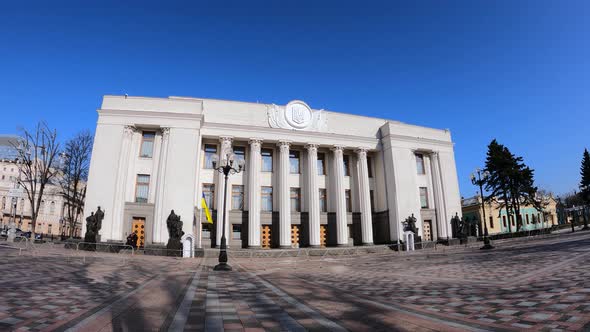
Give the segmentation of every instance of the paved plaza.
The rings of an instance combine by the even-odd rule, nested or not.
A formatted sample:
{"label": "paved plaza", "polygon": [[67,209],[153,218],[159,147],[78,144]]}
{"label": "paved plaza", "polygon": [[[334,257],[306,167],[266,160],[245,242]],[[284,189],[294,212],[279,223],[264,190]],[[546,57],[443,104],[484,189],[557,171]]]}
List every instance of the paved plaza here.
{"label": "paved plaza", "polygon": [[230,257],[234,272],[214,272],[215,258],[184,259],[122,254],[75,253],[58,247],[39,248],[21,252],[0,243],[0,331],[180,331],[305,331],[399,331],[532,330],[584,330],[590,319],[590,233],[577,232],[528,241],[514,240],[497,243],[496,250],[484,252],[472,247],[442,251],[426,250],[409,254],[393,251],[351,256],[311,256],[268,258]]}

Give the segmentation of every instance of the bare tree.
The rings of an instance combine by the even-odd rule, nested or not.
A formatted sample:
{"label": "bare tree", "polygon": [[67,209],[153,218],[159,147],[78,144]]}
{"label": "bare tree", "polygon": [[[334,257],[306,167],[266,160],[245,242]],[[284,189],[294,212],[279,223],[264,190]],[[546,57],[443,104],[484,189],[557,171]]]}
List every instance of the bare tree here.
{"label": "bare tree", "polygon": [[59,180],[62,195],[65,201],[65,220],[69,226],[69,237],[73,237],[77,223],[82,212],[86,191],[86,184],[88,173],[93,140],[92,134],[88,131],[84,131],[77,134],[73,138],[66,142],[64,151],[60,154],[62,162]]}
{"label": "bare tree", "polygon": [[33,131],[22,129],[22,136],[17,145],[12,144],[16,149],[19,161],[18,165],[20,174],[17,180],[19,187],[23,188],[31,207],[31,239],[35,240],[35,232],[36,224],[46,185],[52,182],[58,171],[56,163],[60,145],[57,139],[57,131],[49,128],[45,122],[39,122]]}

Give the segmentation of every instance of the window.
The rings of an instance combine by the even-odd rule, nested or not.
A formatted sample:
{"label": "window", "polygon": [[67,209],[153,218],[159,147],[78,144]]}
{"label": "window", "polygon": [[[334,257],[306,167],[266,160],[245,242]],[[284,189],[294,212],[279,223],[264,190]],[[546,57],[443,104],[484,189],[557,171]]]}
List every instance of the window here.
{"label": "window", "polygon": [[300,164],[299,151],[289,151],[290,172],[292,174],[299,174],[300,172]]}
{"label": "window", "polygon": [[207,183],[203,183],[202,192],[204,198],[208,208],[212,210],[214,207],[214,201],[215,185],[213,184]]}
{"label": "window", "polygon": [[272,172],[273,170],[273,157],[272,152],[274,152],[270,149],[263,149],[261,150],[262,160],[262,171],[265,172]]}
{"label": "window", "polygon": [[233,185],[232,188],[232,209],[235,210],[243,210],[244,202],[244,186],[242,185]]}
{"label": "window", "polygon": [[536,216],[538,216],[538,222],[541,223],[542,221],[540,213]]}
{"label": "window", "polygon": [[268,212],[272,212],[273,210],[272,188],[273,187],[262,187],[261,190],[262,200],[261,198],[262,206],[262,211]]}
{"label": "window", "polygon": [[372,159],[371,157],[367,157],[367,162],[368,176],[369,178],[373,178],[373,172],[372,163]]}
{"label": "window", "polygon": [[207,169],[213,169],[213,156],[217,155],[217,147],[216,145],[212,145],[206,144],[204,148],[205,149],[204,168]]}
{"label": "window", "polygon": [[421,187],[419,188],[420,194],[420,200],[421,208],[425,208],[424,209],[428,208],[428,197],[427,188],[425,187]]}
{"label": "window", "polygon": [[240,240],[241,238],[241,225],[239,224],[232,224],[232,239],[235,240]]}
{"label": "window", "polygon": [[325,154],[321,153],[318,153],[317,159],[317,163],[318,175],[324,175],[326,174],[325,169]]}
{"label": "window", "polygon": [[[529,215],[530,214],[526,214],[526,224],[530,224]],[[533,224],[535,222],[534,217],[533,215]]]}
{"label": "window", "polygon": [[234,162],[239,162],[237,161],[242,160],[244,166],[246,165],[245,162],[245,147],[241,146],[237,146],[233,148],[233,152],[235,157]]}
{"label": "window", "polygon": [[423,155],[421,154],[415,154],[416,160],[417,173],[420,174],[425,174],[424,159]]}
{"label": "window", "polygon": [[343,158],[344,176],[350,176],[350,166],[349,157],[348,155],[344,155]]}
{"label": "window", "polygon": [[55,213],[55,201],[52,201],[50,204],[50,213],[53,214]]}
{"label": "window", "polygon": [[301,211],[300,198],[300,188],[290,188],[291,213],[292,212],[299,212]]}
{"label": "window", "polygon": [[6,197],[2,197],[2,209],[5,209],[6,207]]}
{"label": "window", "polygon": [[503,226],[504,227],[506,228],[507,226],[506,220],[506,216],[502,216]]}
{"label": "window", "polygon": [[136,203],[147,203],[148,199],[149,185],[150,175],[140,174],[138,174],[137,177],[136,187],[135,200]]}
{"label": "window", "polygon": [[153,149],[155,136],[155,132],[149,132],[146,131],[142,132],[142,140],[140,152],[140,157],[145,158],[152,158],[153,154]]}
{"label": "window", "polygon": [[345,190],[345,195],[346,211],[348,212],[352,212],[351,192],[350,190],[349,190]]}
{"label": "window", "polygon": [[514,216],[510,216],[512,226],[515,226],[515,223]]}
{"label": "window", "polygon": [[52,226],[53,225],[49,224],[48,225],[47,233],[50,234],[52,233]]}
{"label": "window", "polygon": [[39,206],[38,205],[38,209],[39,213],[43,213],[44,211],[45,205],[45,201],[43,200],[41,200],[41,202]]}
{"label": "window", "polygon": [[375,210],[374,193],[374,191],[372,190],[370,190],[370,200],[371,212],[374,212]]}
{"label": "window", "polygon": [[327,212],[327,204],[326,189],[319,189],[319,204],[320,212]]}
{"label": "window", "polygon": [[490,228],[494,228],[493,217],[489,217]]}

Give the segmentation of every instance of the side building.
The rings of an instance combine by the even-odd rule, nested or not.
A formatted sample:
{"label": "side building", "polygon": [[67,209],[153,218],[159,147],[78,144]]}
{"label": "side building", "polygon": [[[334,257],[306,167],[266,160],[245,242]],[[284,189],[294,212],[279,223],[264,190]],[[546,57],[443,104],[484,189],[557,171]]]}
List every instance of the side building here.
{"label": "side building", "polygon": [[[19,164],[18,153],[14,147],[18,145],[19,136],[4,135],[0,135],[0,228],[7,228],[13,218],[17,228],[24,232],[31,231],[31,206],[29,201],[25,196],[17,197],[11,195],[11,191],[18,188],[18,179],[21,175],[19,171]],[[76,238],[81,235],[81,223],[82,213],[76,223],[68,223],[65,210],[68,203],[62,193],[61,188],[58,184],[51,183],[46,186],[39,210],[35,232],[39,234],[58,236],[62,234],[70,234],[71,229],[73,234]]]}
{"label": "side building", "polygon": [[[558,225],[557,206],[557,200],[551,196],[542,198],[546,207],[541,211],[530,205],[521,206],[520,212],[523,223],[521,231],[549,228],[554,225]],[[489,235],[504,233],[517,232],[515,216],[508,217],[506,210],[499,202],[489,202],[485,204],[486,227],[487,226]],[[483,219],[483,214],[480,195],[462,200],[462,208],[464,220],[471,221],[483,230],[484,226],[481,222]]]}
{"label": "side building", "polygon": [[[450,219],[457,213],[461,214],[461,203],[450,131],[422,127],[389,120],[312,109],[303,101],[293,101],[283,106],[268,104],[181,97],[155,98],[119,96],[105,96],[99,111],[88,183],[85,216],[100,206],[105,215],[100,232],[100,241],[123,242],[130,232],[139,231],[141,245],[164,245],[168,239],[166,220],[172,209],[182,219],[184,233],[194,236],[197,246],[210,247],[220,243],[223,217],[227,216],[226,236],[231,246],[249,248],[364,245],[396,242],[403,239],[403,221],[412,215],[417,219],[418,234],[422,241],[445,241],[451,236]],[[213,158],[223,159],[229,153],[245,162],[244,171],[230,176],[225,198],[223,175],[213,169]],[[200,209],[203,196],[212,212],[214,223],[210,225]],[[224,198],[228,206],[223,209]]]}

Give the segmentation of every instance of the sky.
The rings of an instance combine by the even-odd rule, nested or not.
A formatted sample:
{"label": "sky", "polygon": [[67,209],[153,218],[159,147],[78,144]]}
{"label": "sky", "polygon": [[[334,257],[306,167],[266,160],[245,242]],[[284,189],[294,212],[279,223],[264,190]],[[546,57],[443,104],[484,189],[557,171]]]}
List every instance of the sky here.
{"label": "sky", "polygon": [[577,189],[583,149],[590,147],[590,1],[365,1],[348,4],[344,1],[161,1],[105,1],[17,1],[0,3],[0,134],[15,134],[20,127],[31,128],[38,120],[45,120],[64,140],[85,129],[94,131],[102,96],[108,94],[161,97],[184,96],[283,104],[295,99],[303,100],[313,108],[389,119],[452,131],[461,194],[467,198],[477,191],[468,178],[473,170],[484,165],[487,145],[494,137],[534,169],[537,186],[558,194]]}

